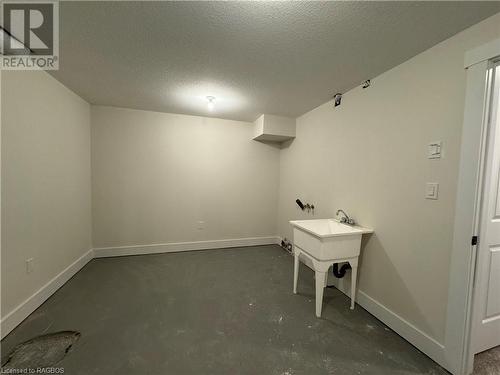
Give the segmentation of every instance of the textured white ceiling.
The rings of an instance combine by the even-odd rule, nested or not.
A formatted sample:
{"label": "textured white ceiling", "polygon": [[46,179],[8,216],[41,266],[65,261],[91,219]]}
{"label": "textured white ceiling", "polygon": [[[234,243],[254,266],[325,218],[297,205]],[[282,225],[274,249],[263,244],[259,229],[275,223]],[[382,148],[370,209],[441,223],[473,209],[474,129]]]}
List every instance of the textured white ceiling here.
{"label": "textured white ceiling", "polygon": [[[60,39],[61,47],[60,70],[51,74],[91,103],[158,111],[211,116],[252,121],[262,113],[296,117],[329,100],[335,92],[344,92],[402,62],[475,23],[500,11],[500,2],[388,2],[61,2],[61,23]],[[206,95],[216,96],[216,111],[210,114],[206,108]]]}

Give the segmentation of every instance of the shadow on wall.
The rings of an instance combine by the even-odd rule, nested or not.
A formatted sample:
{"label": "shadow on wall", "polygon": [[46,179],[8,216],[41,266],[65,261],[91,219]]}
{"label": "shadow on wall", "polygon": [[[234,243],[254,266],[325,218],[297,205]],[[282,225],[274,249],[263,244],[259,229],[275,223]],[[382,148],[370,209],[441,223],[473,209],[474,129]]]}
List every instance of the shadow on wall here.
{"label": "shadow on wall", "polygon": [[[408,297],[405,301],[404,305],[392,306],[383,303],[385,307],[393,311],[405,311],[404,316],[412,316],[418,318],[419,329],[432,338],[440,337],[443,333],[434,332],[426,316],[419,308],[418,304],[412,296],[409,289],[406,285],[398,269],[390,259],[376,232],[362,237],[361,252],[359,262],[358,276],[359,278],[358,285],[360,285],[358,292],[361,291],[382,304],[383,299],[369,290],[369,285],[373,279],[383,280],[383,289],[396,296],[405,295]],[[343,281],[344,290],[350,290],[350,275],[346,275]],[[379,262],[370,262],[366,260],[372,257],[377,257]],[[390,274],[390,278],[384,277]],[[408,322],[415,325],[415,322]],[[421,277],[425,277],[424,273]]]}
{"label": "shadow on wall", "polygon": [[280,145],[280,149],[285,149],[289,148],[292,144],[294,142],[295,138],[294,138],[292,139],[291,139],[287,141],[281,143]]}

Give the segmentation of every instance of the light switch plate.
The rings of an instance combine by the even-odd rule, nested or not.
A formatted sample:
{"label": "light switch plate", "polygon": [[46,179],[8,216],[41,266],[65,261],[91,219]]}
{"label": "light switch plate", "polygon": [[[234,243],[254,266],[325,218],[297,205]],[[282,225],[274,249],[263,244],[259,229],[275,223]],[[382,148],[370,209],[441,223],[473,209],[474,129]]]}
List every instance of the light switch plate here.
{"label": "light switch plate", "polygon": [[427,199],[436,200],[438,199],[438,195],[439,185],[438,183],[427,183],[426,186],[425,198]]}
{"label": "light switch plate", "polygon": [[432,142],[428,144],[428,158],[431,159],[437,159],[441,158],[442,152],[442,142],[440,141],[435,141],[437,142]]}

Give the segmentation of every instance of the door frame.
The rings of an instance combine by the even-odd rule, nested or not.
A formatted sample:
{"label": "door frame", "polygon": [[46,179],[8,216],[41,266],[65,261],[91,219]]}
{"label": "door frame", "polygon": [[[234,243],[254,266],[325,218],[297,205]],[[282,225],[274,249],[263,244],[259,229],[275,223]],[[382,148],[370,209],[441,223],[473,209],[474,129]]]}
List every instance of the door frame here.
{"label": "door frame", "polygon": [[480,206],[485,156],[485,147],[487,140],[487,129],[491,95],[491,73],[492,61],[500,57],[500,38],[469,51],[465,55],[464,67],[467,75],[460,161],[455,210],[453,244],[450,261],[450,270],[446,327],[445,338],[445,361],[449,370],[455,375],[469,375],[472,371],[474,355],[470,349],[471,342],[473,289],[475,277],[477,246],[472,245],[472,237],[479,235]]}

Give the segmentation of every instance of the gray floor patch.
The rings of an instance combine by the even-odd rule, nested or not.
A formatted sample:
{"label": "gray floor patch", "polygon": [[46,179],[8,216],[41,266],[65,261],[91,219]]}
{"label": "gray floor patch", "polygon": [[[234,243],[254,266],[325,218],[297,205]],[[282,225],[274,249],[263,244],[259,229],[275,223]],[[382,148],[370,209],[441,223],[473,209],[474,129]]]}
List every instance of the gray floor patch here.
{"label": "gray floor patch", "polygon": [[16,346],[9,355],[6,361],[2,366],[2,370],[7,369],[32,369],[53,367],[64,358],[71,349],[74,344],[80,337],[80,333],[75,331],[63,331],[39,336],[38,336]]}
{"label": "gray floor patch", "polygon": [[436,364],[358,305],[351,311],[349,298],[336,289],[326,288],[321,319],[316,318],[314,311],[314,287],[313,273],[306,265],[300,268],[298,295],[292,293],[293,257],[276,245],[267,246],[94,259],[0,342],[2,352],[8,353],[15,345],[43,332],[49,327],[53,331],[61,331],[69,327],[82,333],[73,351],[56,365],[68,375],[352,375],[450,375]]}
{"label": "gray floor patch", "polygon": [[473,375],[496,375],[500,374],[500,346],[496,347],[476,355],[474,361],[474,370]]}

